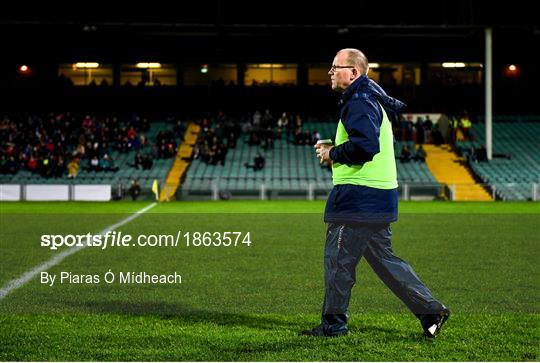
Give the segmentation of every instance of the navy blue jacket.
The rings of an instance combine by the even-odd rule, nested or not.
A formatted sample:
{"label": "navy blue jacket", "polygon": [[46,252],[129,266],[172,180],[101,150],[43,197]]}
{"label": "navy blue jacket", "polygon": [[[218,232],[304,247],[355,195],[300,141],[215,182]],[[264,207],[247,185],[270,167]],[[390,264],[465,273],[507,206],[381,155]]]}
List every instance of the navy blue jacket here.
{"label": "navy blue jacket", "polygon": [[[352,83],[344,92],[339,103],[340,109],[340,118],[349,136],[349,140],[331,150],[330,157],[333,161],[349,165],[360,164],[371,160],[380,151],[379,144],[380,128],[382,121],[382,113],[379,103],[383,106],[391,121],[397,117],[399,112],[405,107],[404,103],[387,95],[385,91],[376,83],[364,75]],[[389,223],[397,220],[398,205],[398,196],[397,189],[386,190],[348,184],[334,186],[327,201],[324,219],[326,223]]]}

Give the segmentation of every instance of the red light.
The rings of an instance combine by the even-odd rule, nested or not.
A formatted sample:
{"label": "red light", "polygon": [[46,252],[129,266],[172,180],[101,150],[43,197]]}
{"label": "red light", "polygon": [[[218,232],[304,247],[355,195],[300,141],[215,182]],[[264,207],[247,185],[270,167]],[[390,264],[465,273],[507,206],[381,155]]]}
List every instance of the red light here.
{"label": "red light", "polygon": [[505,65],[504,71],[503,73],[505,77],[510,78],[519,78],[521,74],[521,67],[515,64],[510,64],[506,66]]}

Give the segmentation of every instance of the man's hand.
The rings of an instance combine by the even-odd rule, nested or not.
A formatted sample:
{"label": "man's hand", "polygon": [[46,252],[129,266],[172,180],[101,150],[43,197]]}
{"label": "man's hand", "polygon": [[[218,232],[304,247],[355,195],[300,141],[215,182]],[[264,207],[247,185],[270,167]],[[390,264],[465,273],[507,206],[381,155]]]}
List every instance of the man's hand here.
{"label": "man's hand", "polygon": [[330,152],[333,147],[333,145],[327,144],[317,144],[314,147],[316,150],[317,157],[320,159],[321,164],[326,161],[327,162],[331,162],[330,153]]}

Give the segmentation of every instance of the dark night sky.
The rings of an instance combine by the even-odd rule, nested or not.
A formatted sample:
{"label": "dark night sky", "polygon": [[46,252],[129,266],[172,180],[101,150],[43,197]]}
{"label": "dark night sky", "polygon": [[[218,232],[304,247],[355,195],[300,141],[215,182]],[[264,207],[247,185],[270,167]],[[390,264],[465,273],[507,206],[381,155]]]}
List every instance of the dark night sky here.
{"label": "dark night sky", "polygon": [[328,56],[343,47],[358,47],[379,61],[439,61],[452,56],[463,60],[476,61],[483,59],[483,28],[487,25],[494,27],[494,49],[497,56],[521,60],[538,59],[533,50],[540,48],[540,28],[537,14],[527,2],[514,1],[503,6],[481,1],[464,0],[448,1],[330,1],[326,6],[305,1],[240,2],[239,1],[188,1],[115,4],[114,8],[105,3],[93,2],[86,5],[73,2],[60,9],[50,2],[37,6],[17,4],[17,8],[0,10],[0,39],[6,51],[4,59],[16,61],[21,58],[45,59],[49,61],[69,61],[75,58],[91,57],[105,61],[131,61],[143,55],[163,60],[232,62],[249,61],[304,62],[328,61]]}

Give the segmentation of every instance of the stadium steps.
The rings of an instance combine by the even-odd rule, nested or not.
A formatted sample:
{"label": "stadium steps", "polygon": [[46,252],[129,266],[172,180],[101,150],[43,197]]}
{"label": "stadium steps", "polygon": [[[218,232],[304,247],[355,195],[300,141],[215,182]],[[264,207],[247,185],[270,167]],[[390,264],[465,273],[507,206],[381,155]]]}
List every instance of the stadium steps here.
{"label": "stadium steps", "polygon": [[161,201],[168,201],[172,199],[180,185],[183,176],[186,172],[189,166],[189,162],[185,160],[191,158],[194,146],[201,130],[200,126],[190,122],[185,133],[183,142],[178,149],[177,155],[167,175],[164,186],[162,187],[159,199]]}
{"label": "stadium steps", "polygon": [[448,145],[437,146],[435,145],[424,145],[426,156],[426,164],[437,181],[450,186],[456,186],[455,195],[455,200],[460,201],[491,201],[492,199],[489,193],[479,184],[475,181],[470,172],[462,163],[463,159],[452,152]]}
{"label": "stadium steps", "polygon": [[[539,120],[540,116],[516,116],[502,116],[501,122],[493,123],[493,159],[489,161],[477,161],[470,164],[472,170],[484,183],[489,184],[500,199],[505,200],[532,200],[535,195],[533,183],[540,183],[540,144],[536,138],[540,133],[540,123],[534,122]],[[485,144],[485,124],[474,124],[472,130],[472,140],[456,142],[456,151],[466,157],[470,154],[472,148],[482,148]]]}

